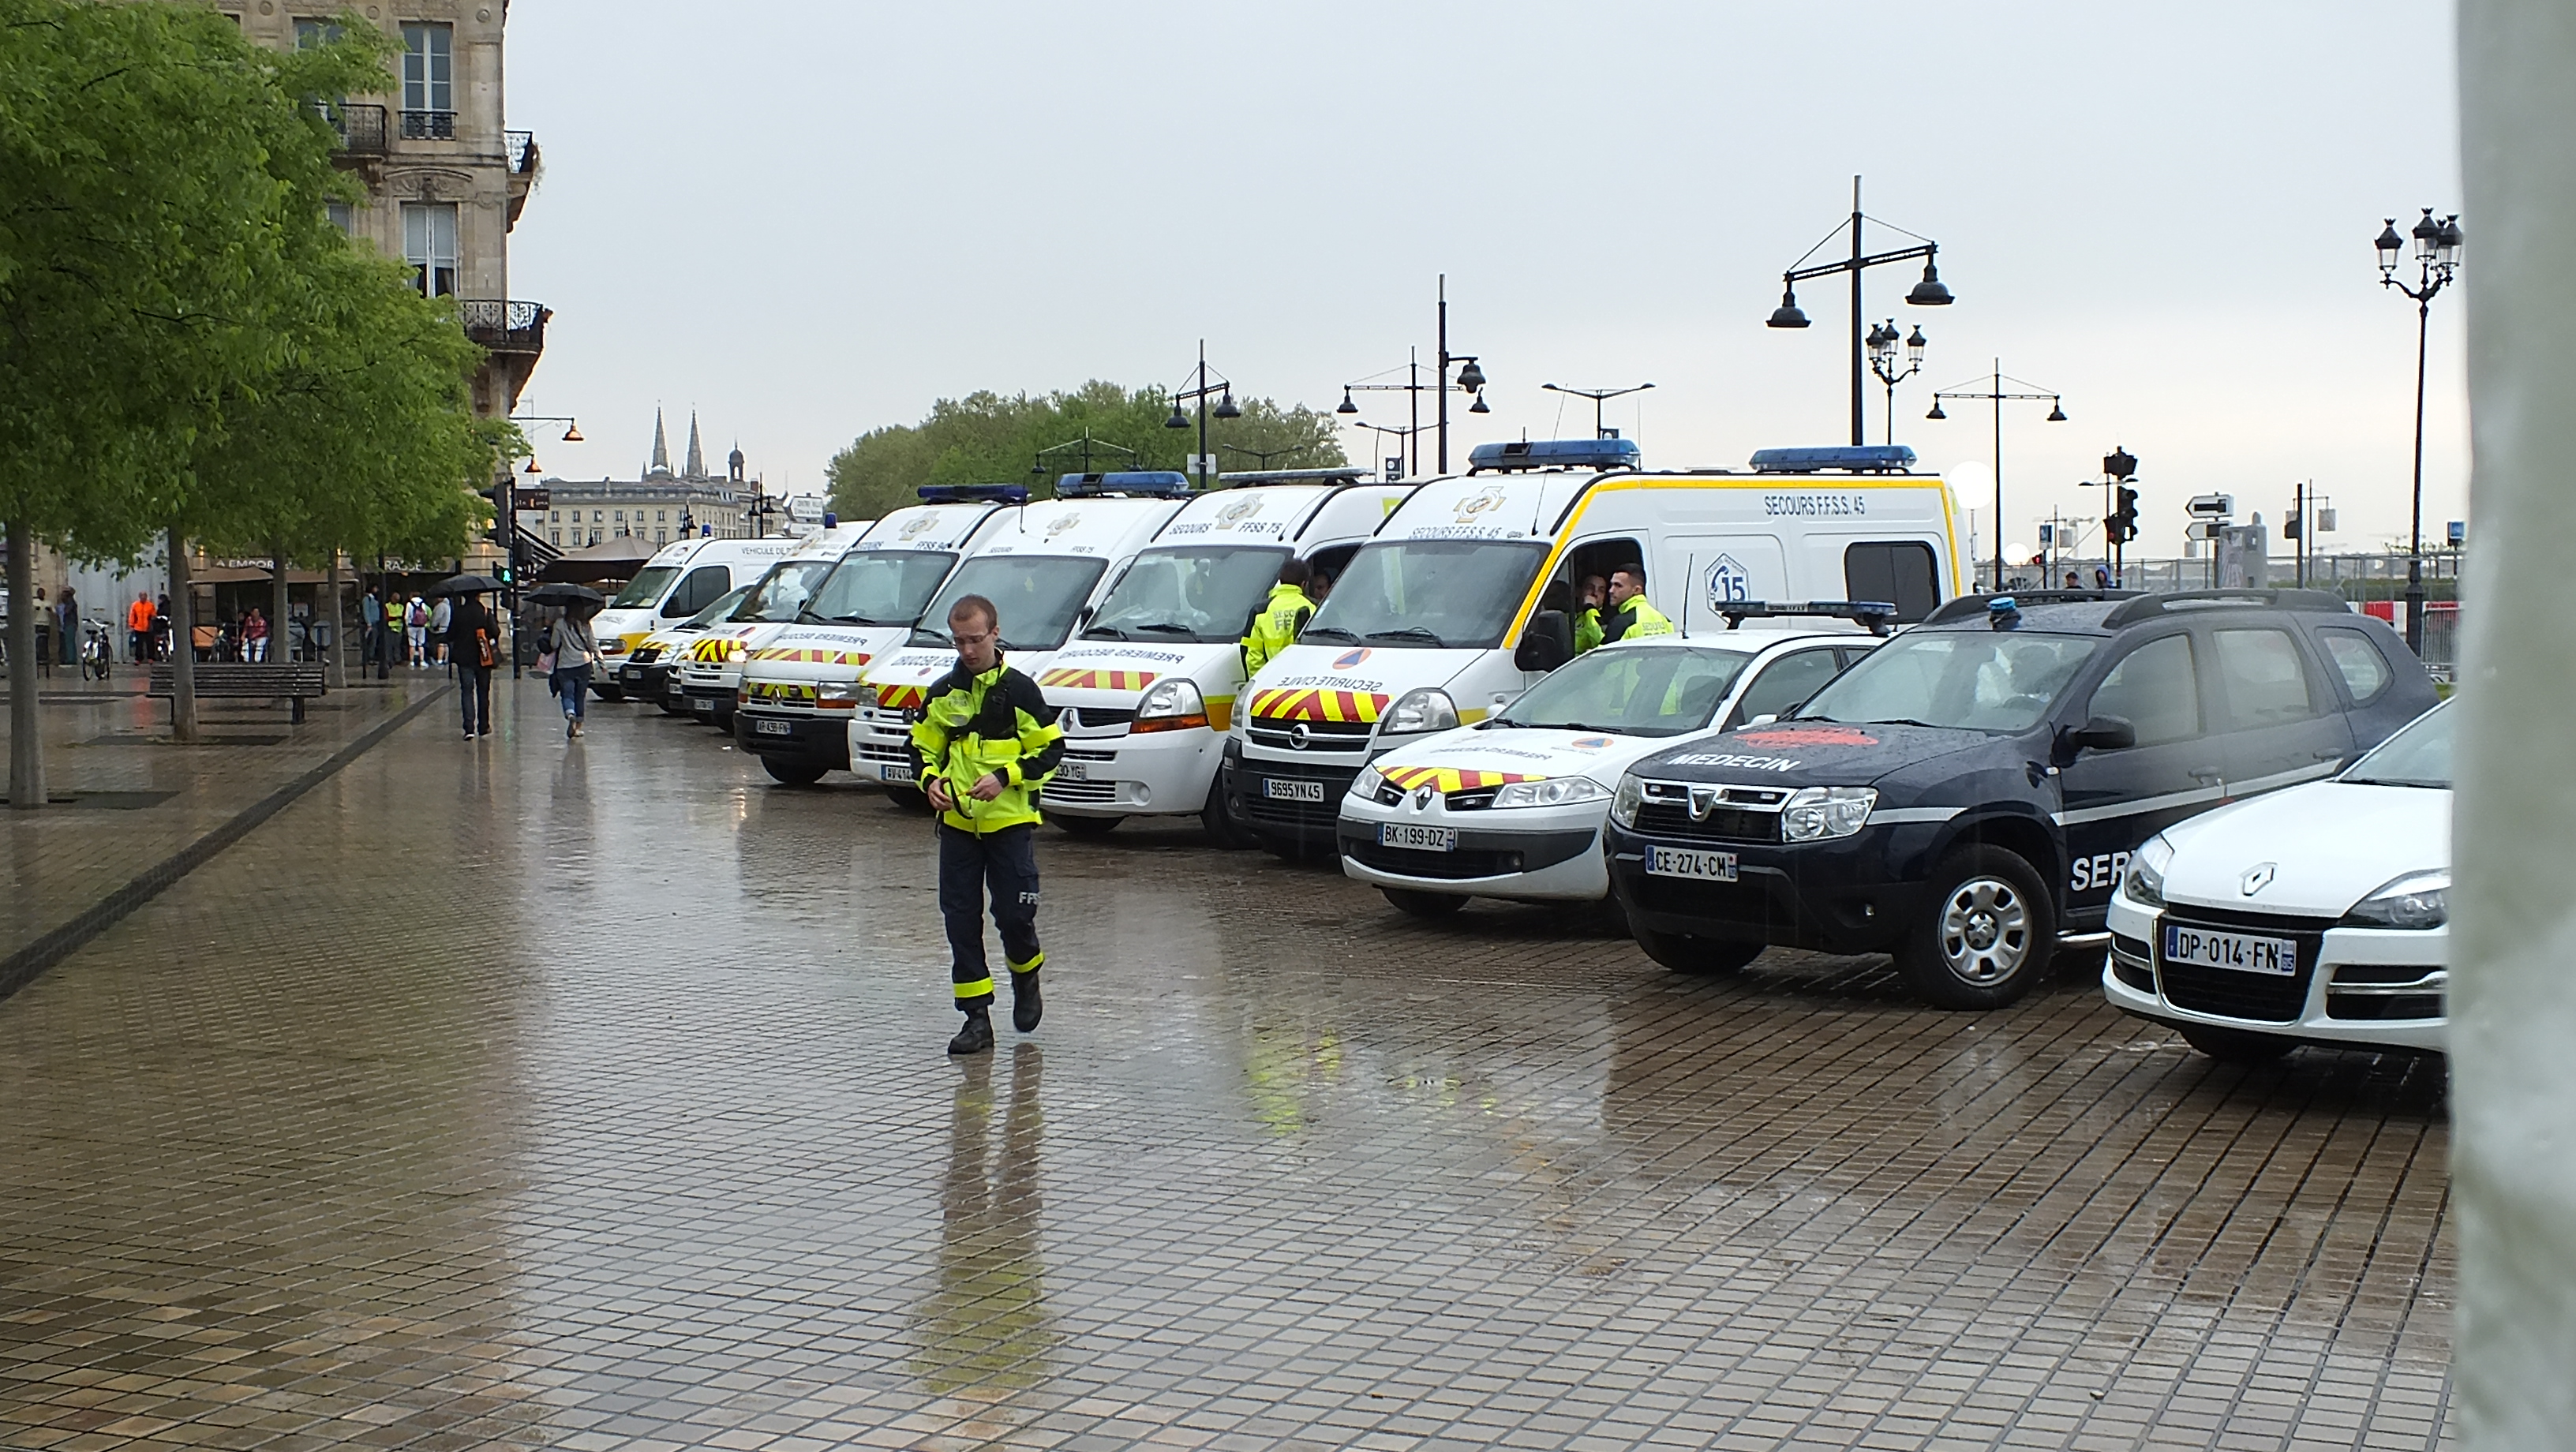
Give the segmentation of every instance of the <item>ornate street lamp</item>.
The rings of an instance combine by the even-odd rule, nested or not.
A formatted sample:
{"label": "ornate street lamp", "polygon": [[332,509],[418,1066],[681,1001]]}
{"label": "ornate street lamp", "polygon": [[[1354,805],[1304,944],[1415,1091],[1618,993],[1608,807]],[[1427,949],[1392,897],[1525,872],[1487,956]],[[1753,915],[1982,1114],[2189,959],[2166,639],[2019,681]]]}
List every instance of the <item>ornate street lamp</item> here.
{"label": "ornate street lamp", "polygon": [[[1784,300],[1765,324],[1776,329],[1802,329],[1810,325],[1806,314],[1798,307],[1794,290],[1796,283],[1846,272],[1851,278],[1850,363],[1851,444],[1865,444],[1864,389],[1863,273],[1869,267],[1921,258],[1924,275],[1905,297],[1908,305],[1920,307],[1948,306],[1955,300],[1937,274],[1937,243],[1917,237],[1915,245],[1874,254],[1863,252],[1863,223],[1867,220],[1860,206],[1860,177],[1854,176],[1853,207],[1848,223],[1850,244],[1849,258],[1809,266],[1804,257],[1784,273]],[[1832,234],[1809,250],[1808,258],[1833,239]]]}
{"label": "ornate street lamp", "polygon": [[2405,597],[2407,604],[2406,637],[2410,649],[2421,655],[2425,594],[2422,578],[2421,553],[2424,433],[2429,304],[2455,278],[2462,237],[2456,213],[2437,221],[2429,207],[2411,230],[2420,277],[2412,287],[2395,277],[2406,240],[2399,236],[2390,217],[2375,242],[2383,288],[2393,289],[2418,304],[2419,322],[2409,569]]}
{"label": "ornate street lamp", "polygon": [[[2000,372],[1999,358],[1994,368],[1981,391],[1964,385],[1935,392],[1933,406],[1926,418],[1937,421],[1948,417],[1939,405],[1943,399],[1992,401],[1994,412],[1994,457],[1992,466],[1995,525],[1994,572],[1991,583],[1993,590],[2002,590],[2005,570],[2004,540],[2005,536],[2001,415],[2001,402],[2009,400],[2048,400],[2053,406],[2045,421],[2055,423],[2067,422],[2058,394]],[[2004,385],[2017,384],[2030,391],[2009,391]]]}

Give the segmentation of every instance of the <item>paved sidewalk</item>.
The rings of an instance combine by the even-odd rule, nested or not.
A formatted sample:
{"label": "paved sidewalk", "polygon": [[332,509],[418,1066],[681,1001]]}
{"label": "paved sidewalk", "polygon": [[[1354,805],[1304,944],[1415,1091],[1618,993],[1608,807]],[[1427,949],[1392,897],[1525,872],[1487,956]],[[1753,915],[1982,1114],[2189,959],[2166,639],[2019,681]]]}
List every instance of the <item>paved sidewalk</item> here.
{"label": "paved sidewalk", "polygon": [[2305,1050],[2259,1070],[2212,1065],[2070,978],[2004,1014],[1942,1015],[1912,1005],[1882,961],[1775,954],[1730,979],[1681,978],[1568,914],[1482,904],[1437,924],[1402,919],[1354,883],[1131,823],[1099,842],[1043,841],[1051,1016],[1037,1036],[955,1064],[926,825],[862,790],[780,790],[702,727],[613,706],[568,745],[533,681],[504,697],[505,738],[461,744],[435,707],[0,1007],[0,1448],[1422,1448],[2431,1448],[2448,1444],[2452,1261],[2439,1064]]}

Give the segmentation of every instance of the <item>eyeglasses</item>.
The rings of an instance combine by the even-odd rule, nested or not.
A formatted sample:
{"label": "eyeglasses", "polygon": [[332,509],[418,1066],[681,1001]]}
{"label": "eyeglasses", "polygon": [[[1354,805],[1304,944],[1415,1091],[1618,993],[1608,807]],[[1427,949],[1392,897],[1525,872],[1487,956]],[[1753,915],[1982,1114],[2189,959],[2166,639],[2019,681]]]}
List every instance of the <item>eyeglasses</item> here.
{"label": "eyeglasses", "polygon": [[978,646],[994,641],[999,633],[996,629],[978,634],[952,631],[952,640],[959,645],[974,645]]}

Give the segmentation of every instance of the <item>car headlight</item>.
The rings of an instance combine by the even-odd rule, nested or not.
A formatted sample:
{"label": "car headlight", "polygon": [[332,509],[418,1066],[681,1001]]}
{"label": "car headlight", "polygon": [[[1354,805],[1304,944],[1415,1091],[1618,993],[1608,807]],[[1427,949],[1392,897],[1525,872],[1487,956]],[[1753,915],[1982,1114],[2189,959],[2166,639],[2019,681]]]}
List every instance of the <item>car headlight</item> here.
{"label": "car headlight", "polygon": [[1492,803],[1492,809],[1550,806],[1598,799],[1610,794],[1595,782],[1586,777],[1568,777],[1508,783],[1501,787]]}
{"label": "car headlight", "polygon": [[1794,842],[1826,840],[1847,837],[1861,830],[1876,802],[1875,789],[1851,787],[1807,787],[1792,794],[1782,809],[1782,840]]}
{"label": "car headlight", "polygon": [[1622,827],[1633,828],[1644,798],[1643,781],[1635,775],[1624,775],[1617,787],[1610,810],[1611,817]]}
{"label": "car headlight", "polygon": [[[864,689],[854,682],[823,682],[818,685],[815,699],[818,708],[839,710],[856,708]],[[874,692],[868,690],[865,694],[873,700]]]}
{"label": "car headlight", "polygon": [[2343,916],[2340,925],[2411,930],[2431,930],[2447,924],[2447,893],[2452,881],[2448,869],[2412,873],[2398,877],[2366,897]]}
{"label": "car headlight", "polygon": [[1373,800],[1384,781],[1382,774],[1373,766],[1364,766],[1354,781],[1347,795],[1364,800]]}
{"label": "car headlight", "polygon": [[2166,905],[2162,893],[2165,873],[2173,856],[2172,844],[2161,833],[2147,840],[2131,857],[2120,890],[2136,905],[2160,909]]}
{"label": "car headlight", "polygon": [[1453,729],[1459,724],[1454,702],[1445,692],[1436,688],[1417,688],[1399,697],[1384,719],[1383,731],[1388,734],[1406,734]]}
{"label": "car headlight", "polygon": [[1195,684],[1188,680],[1175,678],[1158,682],[1143,692],[1130,733],[1143,733],[1201,727],[1209,724],[1202,696]]}

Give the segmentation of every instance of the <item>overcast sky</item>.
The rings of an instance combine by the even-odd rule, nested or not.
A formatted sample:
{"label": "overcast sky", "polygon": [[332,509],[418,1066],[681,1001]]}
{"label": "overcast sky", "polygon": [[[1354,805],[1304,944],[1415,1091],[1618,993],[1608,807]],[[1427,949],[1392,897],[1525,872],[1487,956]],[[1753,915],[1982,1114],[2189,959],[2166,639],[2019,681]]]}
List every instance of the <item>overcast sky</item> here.
{"label": "overcast sky", "polygon": [[[2306,477],[2341,508],[2341,544],[2368,548],[2406,529],[2415,312],[2379,289],[2370,242],[2385,217],[2458,202],[2450,6],[2431,3],[1910,4],[921,4],[518,0],[510,24],[509,124],[538,133],[546,174],[514,237],[512,293],[557,310],[525,408],[580,416],[589,443],[543,447],[551,474],[632,477],[661,402],[679,449],[694,405],[718,459],[735,439],[772,486],[819,487],[830,454],[869,427],[917,420],[939,396],[1180,380],[1204,335],[1212,364],[1247,393],[1330,408],[1346,382],[1432,350],[1434,277],[1448,273],[1454,351],[1482,356],[1492,414],[1456,424],[1453,460],[1479,439],[1582,435],[1590,412],[1538,387],[1659,385],[1610,409],[1653,467],[1740,466],[1755,447],[1845,440],[1848,288],[1811,284],[1805,333],[1766,330],[1784,269],[1846,216],[1855,172],[1870,214],[1938,241],[1955,307],[1906,310],[1912,268],[1875,269],[1866,311],[1928,332],[1927,365],[1897,392],[1896,437],[1945,469],[1993,457],[1989,405],[1948,404],[1949,422],[1925,421],[1931,387],[1968,386],[1993,366],[2061,393],[2070,423],[2045,424],[2046,404],[2006,404],[2007,538],[2029,544],[2050,507],[2098,518],[2102,494],[2073,488],[2116,443],[2142,459],[2147,550],[2178,553],[2184,496],[2226,490],[2276,524]],[[2426,531],[2461,513],[2466,467],[2459,302],[2434,305]],[[1401,396],[1379,395],[1364,418],[1400,424]],[[1983,485],[1966,498],[1991,549]],[[1870,435],[1886,425],[1873,381]]]}

